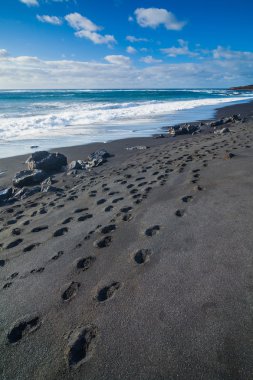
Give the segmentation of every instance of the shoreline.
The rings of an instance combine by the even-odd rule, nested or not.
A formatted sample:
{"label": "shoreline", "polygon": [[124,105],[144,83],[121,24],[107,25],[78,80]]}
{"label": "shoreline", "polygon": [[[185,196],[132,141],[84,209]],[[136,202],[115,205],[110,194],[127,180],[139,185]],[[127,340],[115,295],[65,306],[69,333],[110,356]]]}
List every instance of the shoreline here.
{"label": "shoreline", "polygon": [[[23,155],[28,155],[38,150],[45,150],[52,151],[59,150],[74,149],[78,147],[92,146],[96,147],[100,144],[105,146],[113,142],[118,142],[124,140],[132,140],[133,142],[140,139],[153,138],[153,136],[164,133],[167,128],[174,125],[173,123],[167,127],[165,121],[155,128],[158,130],[148,136],[137,136],[125,137],[118,139],[113,140],[109,140],[105,142],[100,142],[98,141],[86,143],[70,145],[60,145],[57,147],[48,148],[44,148],[43,145],[37,149],[34,150],[32,149]],[[231,105],[214,108],[212,112],[213,116],[205,119],[192,117],[192,121],[186,120],[182,123],[177,123],[176,125],[186,124],[184,123],[194,124],[198,122],[206,122],[220,118],[225,117],[229,115],[225,110],[231,110],[231,114],[239,113],[238,110],[244,112],[243,109],[247,113],[248,106],[246,105],[253,103],[253,100],[246,100]],[[17,139],[17,141],[12,141],[10,145],[13,144],[21,149],[25,140],[21,140],[20,143]],[[30,140],[30,146],[40,144],[40,140]],[[15,155],[7,156],[0,158],[0,163],[3,159],[20,156],[24,154],[19,154]],[[197,116],[197,111],[198,107],[196,107],[196,111],[194,108],[183,112],[187,113],[188,112],[194,115],[194,109]],[[5,147],[3,144],[3,149],[8,149],[8,143]],[[26,145],[29,145],[28,141]],[[41,139],[41,144],[43,141]]]}
{"label": "shoreline", "polygon": [[[56,151],[66,155],[69,162],[80,159],[85,160],[88,155],[92,152],[103,148],[108,150],[108,152],[115,156],[120,160],[124,159],[124,158],[132,155],[136,152],[131,152],[126,150],[127,147],[142,145],[152,147],[159,146],[169,142],[173,142],[184,138],[188,139],[197,138],[190,135],[184,136],[168,137],[155,139],[153,134],[152,136],[144,137],[136,137],[124,138],[103,143],[104,142],[98,142],[57,148],[47,150],[50,152]],[[0,158],[0,172],[4,172],[0,176],[0,188],[6,186],[7,186],[15,172],[19,171],[24,169],[24,162],[32,152],[21,155]],[[198,122],[208,122],[223,118],[224,117],[228,117],[234,114],[239,114],[243,117],[252,112],[253,101],[244,103],[240,103],[216,109],[214,117],[206,120],[198,120]],[[197,124],[193,122],[189,124]],[[163,135],[166,135],[165,131]]]}

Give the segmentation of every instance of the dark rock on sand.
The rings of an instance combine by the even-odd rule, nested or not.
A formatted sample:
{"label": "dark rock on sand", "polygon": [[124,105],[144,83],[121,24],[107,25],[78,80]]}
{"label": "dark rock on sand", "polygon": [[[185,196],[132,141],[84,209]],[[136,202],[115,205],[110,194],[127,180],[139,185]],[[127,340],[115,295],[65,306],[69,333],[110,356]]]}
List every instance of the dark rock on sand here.
{"label": "dark rock on sand", "polygon": [[30,188],[24,187],[15,194],[15,198],[18,198],[22,200],[27,198],[35,194],[40,192],[41,191],[40,186],[35,186]]}
{"label": "dark rock on sand", "polygon": [[41,183],[46,177],[47,176],[45,172],[43,170],[39,170],[35,169],[37,170],[24,170],[17,173],[16,174],[13,179],[13,185],[16,187],[21,188],[25,186],[32,186],[32,185]]}
{"label": "dark rock on sand", "polygon": [[101,150],[96,151],[92,153],[88,156],[88,160],[87,167],[90,168],[99,166],[104,163],[105,163],[107,158],[111,156],[110,155],[105,149],[101,149]]}
{"label": "dark rock on sand", "polygon": [[221,129],[216,129],[215,127],[214,134],[215,134],[219,135],[229,133],[230,131],[231,130],[227,127],[225,127]]}
{"label": "dark rock on sand", "polygon": [[12,193],[12,188],[10,187],[8,188],[7,188],[0,190],[0,203],[4,201],[5,201],[11,197]]}
{"label": "dark rock on sand", "polygon": [[58,153],[50,153],[46,151],[39,151],[34,153],[28,158],[26,162],[30,170],[38,169],[46,171],[46,172],[57,171],[61,170],[62,168],[63,167],[67,165],[67,159],[65,155]]}
{"label": "dark rock on sand", "polygon": [[77,161],[72,161],[68,166],[68,170],[85,170],[86,168],[87,162],[80,160],[75,160]]}
{"label": "dark rock on sand", "polygon": [[198,128],[200,127],[189,124],[186,124],[186,125],[171,127],[169,129],[168,134],[172,136],[183,135],[196,133],[197,132],[201,130]]}
{"label": "dark rock on sand", "polygon": [[53,186],[53,181],[51,177],[50,177],[46,179],[41,183],[41,189],[40,187],[41,192],[60,192],[64,191],[60,188]]}
{"label": "dark rock on sand", "polygon": [[213,127],[221,126],[225,124],[232,123],[236,123],[234,122],[239,121],[241,120],[240,115],[234,115],[230,117],[227,117],[223,118],[211,123],[210,126]]}
{"label": "dark rock on sand", "polygon": [[105,149],[101,149],[101,150],[96,151],[92,153],[88,156],[88,160],[91,161],[95,159],[95,160],[102,159],[100,158],[105,159],[109,157],[110,157],[110,155]]}

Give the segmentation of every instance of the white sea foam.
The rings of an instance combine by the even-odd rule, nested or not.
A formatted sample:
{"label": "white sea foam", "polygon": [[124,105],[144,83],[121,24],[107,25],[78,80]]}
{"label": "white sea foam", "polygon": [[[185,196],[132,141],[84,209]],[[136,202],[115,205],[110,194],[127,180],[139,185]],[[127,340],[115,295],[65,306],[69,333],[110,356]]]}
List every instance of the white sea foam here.
{"label": "white sea foam", "polygon": [[[95,133],[106,135],[106,129],[111,125],[118,125],[128,124],[130,128],[132,124],[137,125],[143,125],[143,123],[168,115],[168,123],[170,119],[170,115],[175,115],[178,111],[187,110],[202,106],[216,106],[230,102],[252,99],[252,96],[241,96],[239,97],[234,97],[203,99],[180,101],[154,101],[140,102],[110,103],[106,102],[102,103],[71,103],[63,102],[33,103],[33,107],[28,113],[22,112],[16,115],[12,115],[4,114],[0,115],[0,140],[4,141],[47,138],[61,136],[78,136],[76,135],[88,136]],[[124,133],[125,128],[122,128],[122,133]],[[37,112],[41,107],[41,113]]]}

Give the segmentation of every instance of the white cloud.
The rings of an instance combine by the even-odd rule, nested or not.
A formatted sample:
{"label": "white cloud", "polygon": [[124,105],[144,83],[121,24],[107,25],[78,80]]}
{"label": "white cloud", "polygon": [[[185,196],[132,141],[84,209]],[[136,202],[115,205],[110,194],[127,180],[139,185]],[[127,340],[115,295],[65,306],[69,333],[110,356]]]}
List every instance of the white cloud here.
{"label": "white cloud", "polygon": [[216,49],[212,50],[213,57],[216,59],[236,59],[234,58],[241,59],[253,59],[253,52],[243,51],[234,51],[229,48],[225,48],[221,46],[218,46]]}
{"label": "white cloud", "polygon": [[166,10],[167,9],[151,8],[137,8],[134,13],[136,17],[137,22],[140,26],[145,28],[148,27],[155,29],[160,26],[162,25],[168,30],[181,30],[186,24],[185,22],[179,21],[178,21],[173,13]]}
{"label": "white cloud", "polygon": [[160,59],[156,59],[149,55],[150,56],[143,57],[139,60],[142,62],[149,64],[159,63],[164,62]]}
{"label": "white cloud", "polygon": [[39,6],[39,2],[36,0],[20,0],[20,2],[27,5],[28,6]]}
{"label": "white cloud", "polygon": [[122,65],[127,66],[125,65],[130,65],[131,61],[132,60],[128,57],[121,55],[109,55],[103,58],[110,63],[114,65]]}
{"label": "white cloud", "polygon": [[55,16],[41,15],[37,15],[36,17],[40,22],[47,23],[54,25],[60,25],[62,24],[62,20],[59,17]]}
{"label": "white cloud", "polygon": [[129,46],[126,48],[127,53],[132,54],[133,54],[137,53],[137,49],[133,48],[135,47]]}
{"label": "white cloud", "polygon": [[78,13],[73,13],[65,16],[65,18],[68,23],[73,29],[78,30],[75,33],[76,36],[81,38],[85,38],[91,41],[96,44],[107,44],[109,47],[113,44],[118,43],[117,42],[113,35],[102,35],[101,33],[97,33],[103,29],[103,28],[97,25],[87,18]]}
{"label": "white cloud", "polygon": [[253,78],[253,59],[244,59],[240,58],[230,59],[215,59],[211,56],[207,59],[200,62],[182,63],[172,63],[168,64],[155,62],[143,68],[138,67],[131,63],[130,58],[125,56],[106,56],[104,63],[91,61],[64,60],[49,61],[43,60],[36,57],[24,56],[12,57],[5,53],[0,56],[0,88],[12,89],[37,88],[75,88],[79,89],[92,88],[170,88],[201,87],[229,87],[240,84],[247,84],[252,82]]}
{"label": "white cloud", "polygon": [[129,16],[128,19],[129,22],[133,22],[134,20],[135,19],[131,16]]}
{"label": "white cloud", "polygon": [[81,38],[85,38],[91,41],[95,44],[106,44],[109,46],[116,43],[114,36],[110,35],[104,35],[104,36],[98,33],[89,31],[90,30],[82,30],[75,33],[76,36]]}
{"label": "white cloud", "polygon": [[126,40],[132,43],[139,42],[148,42],[148,39],[144,38],[138,38],[134,36],[128,36],[127,35]]}
{"label": "white cloud", "polygon": [[170,57],[174,57],[181,56],[186,55],[184,56],[195,57],[199,55],[195,52],[190,51],[188,46],[188,42],[181,39],[178,40],[179,46],[180,47],[175,47],[175,46],[168,48],[161,49],[161,51]]}
{"label": "white cloud", "polygon": [[65,16],[65,18],[69,24],[73,29],[80,30],[87,30],[92,32],[101,30],[102,28],[93,23],[92,21],[78,13],[73,13]]}
{"label": "white cloud", "polygon": [[0,58],[3,57],[7,57],[8,55],[8,51],[5,49],[0,49]]}

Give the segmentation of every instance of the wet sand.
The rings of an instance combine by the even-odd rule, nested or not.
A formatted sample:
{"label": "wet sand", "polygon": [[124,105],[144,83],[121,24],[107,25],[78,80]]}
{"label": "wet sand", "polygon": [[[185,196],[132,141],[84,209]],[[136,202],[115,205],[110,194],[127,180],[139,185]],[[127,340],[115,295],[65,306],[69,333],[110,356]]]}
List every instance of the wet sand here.
{"label": "wet sand", "polygon": [[[88,153],[104,146],[112,156],[107,163],[87,173],[82,171],[77,175],[55,174],[56,186],[64,190],[63,194],[40,193],[21,201],[0,208],[0,269],[1,319],[0,342],[1,349],[0,378],[8,380],[19,379],[111,379],[184,379],[251,379],[253,371],[253,322],[252,318],[253,298],[253,222],[252,196],[253,180],[253,103],[220,109],[217,118],[240,112],[246,120],[228,126],[232,132],[224,135],[200,134],[196,136],[158,139],[148,138],[122,140],[109,143],[57,149],[67,155],[68,159],[85,159]],[[8,171],[0,177],[0,186],[7,185],[15,172],[25,168],[27,155],[0,160],[0,169]],[[147,145],[150,149],[128,151],[124,148],[137,145]],[[227,153],[233,153],[233,158],[227,159]]]}

